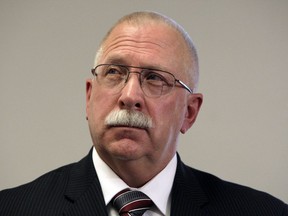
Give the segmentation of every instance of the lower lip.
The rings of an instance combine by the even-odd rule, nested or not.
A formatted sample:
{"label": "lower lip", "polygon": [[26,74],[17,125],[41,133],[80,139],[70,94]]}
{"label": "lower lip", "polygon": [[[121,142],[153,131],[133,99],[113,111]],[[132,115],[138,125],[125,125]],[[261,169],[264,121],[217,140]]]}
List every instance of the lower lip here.
{"label": "lower lip", "polygon": [[111,128],[112,130],[112,128],[127,129],[142,130],[147,130],[144,128],[135,127],[123,126],[109,126],[109,128]]}

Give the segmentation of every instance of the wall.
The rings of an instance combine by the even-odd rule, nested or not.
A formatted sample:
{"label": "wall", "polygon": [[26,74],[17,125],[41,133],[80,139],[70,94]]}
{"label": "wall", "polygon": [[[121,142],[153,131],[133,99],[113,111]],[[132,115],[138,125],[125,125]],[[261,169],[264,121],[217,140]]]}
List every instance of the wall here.
{"label": "wall", "polygon": [[199,51],[201,75],[199,91],[204,94],[203,108],[194,127],[180,139],[179,151],[184,161],[195,168],[210,172],[224,179],[266,191],[288,202],[288,100],[287,96],[288,90],[287,56],[288,44],[288,2],[284,0],[272,1],[265,0],[241,1],[220,0],[216,1],[141,1],[123,0],[119,1],[67,0],[58,1],[16,0],[0,0],[0,24],[1,28],[0,53],[0,99],[1,103],[0,122],[0,189],[16,186],[32,180],[44,173],[59,166],[78,160],[84,156],[92,145],[85,117],[85,79],[91,76],[90,71],[97,46],[106,31],[122,15],[138,10],[153,10],[161,12],[173,18],[185,27],[195,42]]}

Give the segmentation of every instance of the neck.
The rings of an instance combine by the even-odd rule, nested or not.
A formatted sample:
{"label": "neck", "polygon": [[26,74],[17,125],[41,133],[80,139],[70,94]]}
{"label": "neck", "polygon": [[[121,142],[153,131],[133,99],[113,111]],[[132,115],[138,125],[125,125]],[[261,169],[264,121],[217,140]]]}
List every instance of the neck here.
{"label": "neck", "polygon": [[159,173],[165,168],[172,158],[173,156],[168,160],[166,161],[162,161],[159,157],[156,161],[152,159],[144,157],[143,158],[135,159],[111,158],[110,156],[107,160],[107,157],[103,157],[103,155],[99,154],[99,155],[104,162],[123,180],[129,187],[138,188],[143,186]]}

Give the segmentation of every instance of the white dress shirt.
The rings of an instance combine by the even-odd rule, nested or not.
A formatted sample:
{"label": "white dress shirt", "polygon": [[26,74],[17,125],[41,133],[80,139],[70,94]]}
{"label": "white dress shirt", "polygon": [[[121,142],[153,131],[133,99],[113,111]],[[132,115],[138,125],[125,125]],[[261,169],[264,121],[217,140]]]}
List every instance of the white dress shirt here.
{"label": "white dress shirt", "polygon": [[94,147],[92,156],[95,169],[97,173],[102,189],[106,206],[107,206],[108,214],[110,216],[115,216],[119,215],[110,203],[111,199],[120,191],[124,189],[129,188],[133,190],[138,190],[146,194],[154,202],[155,206],[149,210],[146,211],[143,216],[170,216],[171,200],[171,196],[170,194],[172,187],[176,171],[177,161],[176,154],[164,169],[146,184],[140,188],[131,188],[116,174],[113,171],[99,156]]}

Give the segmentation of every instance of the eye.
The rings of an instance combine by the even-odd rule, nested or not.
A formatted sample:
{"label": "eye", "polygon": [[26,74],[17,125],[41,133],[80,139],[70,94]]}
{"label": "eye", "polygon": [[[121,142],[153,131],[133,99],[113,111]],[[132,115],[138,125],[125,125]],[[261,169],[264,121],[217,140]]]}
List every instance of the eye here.
{"label": "eye", "polygon": [[105,72],[104,76],[117,76],[115,75],[122,76],[124,74],[123,70],[120,69],[122,68],[115,66],[110,66],[105,69]]}
{"label": "eye", "polygon": [[165,76],[164,78],[161,74],[151,71],[145,71],[144,74],[145,80],[148,81],[153,81],[166,82]]}

